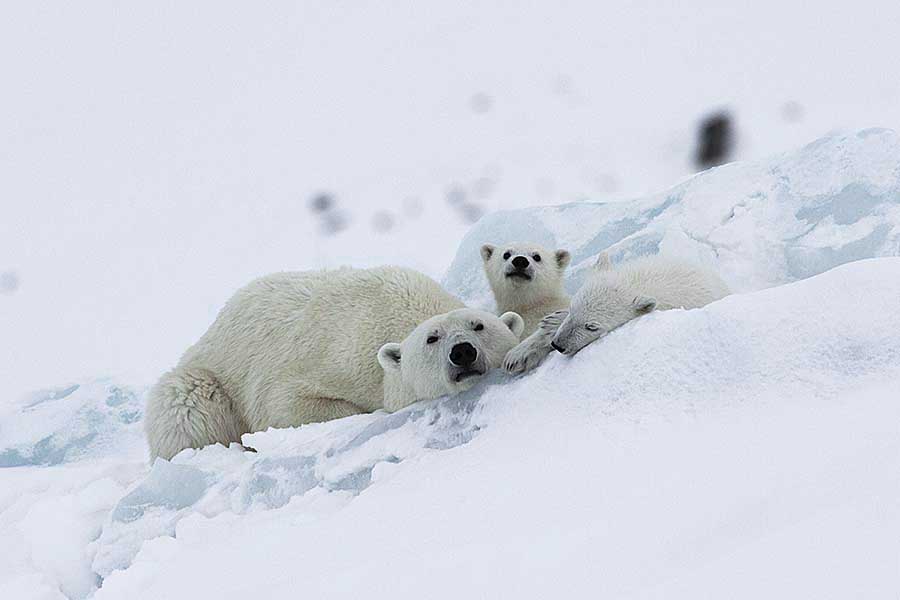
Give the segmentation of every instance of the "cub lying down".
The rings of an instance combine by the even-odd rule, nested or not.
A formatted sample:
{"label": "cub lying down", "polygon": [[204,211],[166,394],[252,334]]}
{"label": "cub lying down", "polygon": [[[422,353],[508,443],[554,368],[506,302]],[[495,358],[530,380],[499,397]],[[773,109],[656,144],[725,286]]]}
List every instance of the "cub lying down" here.
{"label": "cub lying down", "polygon": [[521,316],[511,312],[499,316],[466,307],[429,278],[409,269],[385,267],[376,269],[281,273],[258,279],[236,293],[201,339],[185,352],[178,365],[163,376],[150,391],[144,424],[152,457],[170,458],[185,448],[199,448],[209,444],[239,442],[243,433],[333,419],[383,408],[393,412],[418,400],[467,390],[490,369],[499,366],[508,350],[517,344],[524,325]]}
{"label": "cub lying down", "polygon": [[552,349],[567,355],[573,355],[589,344],[635,318],[654,310],[666,310],[676,308],[698,308],[729,294],[728,287],[716,273],[698,266],[658,256],[640,258],[613,267],[607,254],[603,252],[582,286],[572,299],[569,309],[555,312],[545,317],[535,333],[511,350],[504,360],[504,368],[511,373],[519,373],[534,369]]}

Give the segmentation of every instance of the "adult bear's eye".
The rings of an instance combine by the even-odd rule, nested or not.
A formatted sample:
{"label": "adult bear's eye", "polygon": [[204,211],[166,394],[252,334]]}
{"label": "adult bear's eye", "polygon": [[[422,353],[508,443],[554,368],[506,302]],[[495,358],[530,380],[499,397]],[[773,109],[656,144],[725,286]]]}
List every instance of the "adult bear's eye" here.
{"label": "adult bear's eye", "polygon": [[593,332],[598,331],[599,327],[595,324],[591,323],[589,323],[584,326],[586,330]]}
{"label": "adult bear's eye", "polygon": [[433,335],[428,337],[426,341],[428,345],[429,344],[432,344],[438,341],[439,337],[435,335]]}
{"label": "adult bear's eye", "polygon": [[535,253],[533,256],[533,258],[535,262],[539,262],[541,261],[541,257],[540,254]]}
{"label": "adult bear's eye", "polygon": [[484,325],[481,323],[479,323],[474,326],[474,331],[481,331],[484,329]]}
{"label": "adult bear's eye", "polygon": [[510,258],[511,254],[509,251],[506,251],[503,255],[503,259],[506,260],[507,260]]}

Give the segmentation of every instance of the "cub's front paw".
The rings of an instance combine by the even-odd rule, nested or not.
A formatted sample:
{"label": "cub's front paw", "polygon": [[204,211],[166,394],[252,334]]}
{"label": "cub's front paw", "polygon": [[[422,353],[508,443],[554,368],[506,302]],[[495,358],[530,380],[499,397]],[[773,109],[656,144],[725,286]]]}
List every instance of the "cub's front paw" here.
{"label": "cub's front paw", "polygon": [[516,375],[532,370],[537,367],[548,353],[545,349],[523,342],[508,352],[504,360],[504,369],[510,374]]}

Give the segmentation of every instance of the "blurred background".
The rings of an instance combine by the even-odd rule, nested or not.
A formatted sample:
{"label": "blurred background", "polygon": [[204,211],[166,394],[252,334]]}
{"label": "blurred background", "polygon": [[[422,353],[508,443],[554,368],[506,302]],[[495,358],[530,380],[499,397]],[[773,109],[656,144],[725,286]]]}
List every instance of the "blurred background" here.
{"label": "blurred background", "polygon": [[235,288],[269,271],[396,263],[441,277],[467,228],[487,212],[530,205],[627,200],[673,185],[700,170],[733,160],[750,160],[797,147],[835,129],[900,126],[900,79],[896,67],[900,3],[788,2],[342,2],[101,2],[7,2],[0,23],[0,346],[0,403],[7,395],[76,378],[109,375],[150,382],[203,332]]}

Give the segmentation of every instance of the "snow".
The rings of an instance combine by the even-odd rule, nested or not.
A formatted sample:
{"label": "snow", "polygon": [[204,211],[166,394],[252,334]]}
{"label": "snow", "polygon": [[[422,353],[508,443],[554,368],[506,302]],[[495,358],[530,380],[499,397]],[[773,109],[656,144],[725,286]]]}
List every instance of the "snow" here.
{"label": "snow", "polygon": [[[536,4],[416,2],[245,6],[231,1],[121,5],[102,0],[88,5],[10,3],[0,24],[0,69],[4,74],[0,127],[0,523],[0,598],[360,597],[895,598],[899,595],[898,275],[900,248],[900,140],[887,128],[900,129],[900,81],[895,72],[900,3],[762,2],[662,6],[659,2]],[[519,239],[566,247],[575,255],[567,285],[573,291],[594,255],[609,246],[615,260],[658,251],[700,261],[718,270],[739,294],[702,309],[642,317],[570,359],[553,355],[534,373],[513,380],[497,372],[468,394],[383,413],[245,437],[257,453],[215,446],[149,465],[141,425],[145,390],[205,330],[233,291],[254,277],[279,270],[399,263],[433,275],[472,305],[491,306],[476,247]],[[738,161],[692,176],[693,133],[699,118],[720,107],[736,117]],[[310,202],[325,192],[335,207],[315,213]]]}
{"label": "snow", "polygon": [[572,358],[552,354],[538,370],[518,379],[496,372],[466,394],[417,404],[395,414],[378,412],[300,428],[251,433],[242,442],[258,451],[212,446],[148,464],[140,423],[145,387],[101,378],[37,392],[4,406],[0,425],[0,534],[21,550],[0,563],[1,592],[13,598],[117,598],[286,596],[299,590],[326,597],[379,596],[658,597],[889,597],[897,592],[896,553],[900,522],[900,443],[896,381],[900,375],[900,244],[900,137],[886,129],[834,135],[774,158],[707,171],[665,192],[629,202],[568,204],[487,215],[465,236],[444,282],[471,304],[485,304],[478,245],[526,237],[573,251],[572,287],[599,250],[609,247],[615,259],[659,251],[705,261],[729,278],[737,293],[702,309],[652,313],[626,325]]}
{"label": "snow", "polygon": [[444,282],[447,289],[483,307],[492,307],[492,295],[483,275],[479,249],[483,243],[504,244],[525,240],[538,242],[552,248],[567,248],[573,255],[567,287],[573,293],[580,284],[582,270],[594,263],[599,252],[608,251],[614,262],[648,254],[663,253],[715,268],[735,291],[751,291],[809,277],[843,263],[875,256],[892,256],[900,253],[900,137],[890,130],[870,129],[851,134],[827,136],[801,149],[761,161],[729,164],[700,174],[671,189],[632,203],[578,203],[495,212],[482,219],[465,236]]}
{"label": "snow", "polygon": [[30,465],[55,465],[89,457],[116,454],[122,457],[141,456],[134,451],[144,436],[140,422],[143,412],[142,391],[118,384],[110,380],[96,380],[83,384],[73,384],[60,388],[35,392],[0,407],[0,468]]}
{"label": "snow", "polygon": [[[439,401],[391,416],[373,415],[311,428],[255,434],[248,441],[261,445],[258,455],[217,448],[182,454],[174,462],[232,474],[236,461],[255,474],[236,486],[214,489],[174,527],[175,536],[145,542],[129,568],[111,573],[96,597],[243,597],[261,591],[278,598],[298,588],[316,596],[356,597],[363,588],[371,597],[547,597],[557,594],[579,597],[670,597],[670,583],[686,597],[887,597],[896,592],[896,536],[900,531],[899,480],[896,457],[900,455],[895,379],[900,375],[900,315],[892,308],[900,294],[900,257],[855,262],[802,282],[727,298],[700,310],[664,312],[636,320],[571,359],[556,355],[535,373],[512,382],[495,381],[460,399]],[[260,472],[292,456],[296,468],[280,474],[307,492],[244,512],[233,502],[253,488]],[[454,422],[453,430],[477,433],[467,444],[432,448],[427,431],[446,432],[443,420],[414,417],[437,407],[471,413],[471,418]],[[372,484],[367,475],[336,486],[362,464],[384,466]],[[379,421],[388,421],[359,445],[346,446],[346,437]],[[347,454],[352,468],[335,468],[330,461]],[[208,510],[215,503],[232,503],[232,511]],[[167,486],[174,499],[182,496],[176,485]]]}

